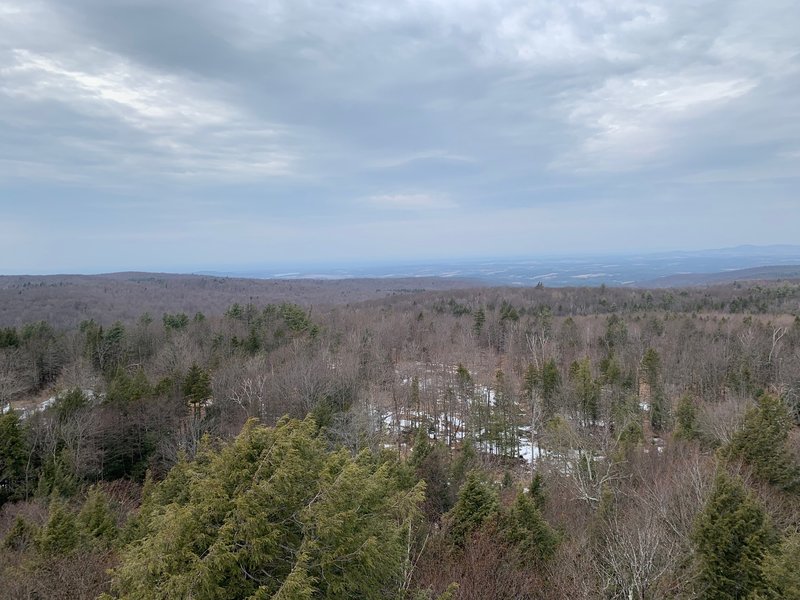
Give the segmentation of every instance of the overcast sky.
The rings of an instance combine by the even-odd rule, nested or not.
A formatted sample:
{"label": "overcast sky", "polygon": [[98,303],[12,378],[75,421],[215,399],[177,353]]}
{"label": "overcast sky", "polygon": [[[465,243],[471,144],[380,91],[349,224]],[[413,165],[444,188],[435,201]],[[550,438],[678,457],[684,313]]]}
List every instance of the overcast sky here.
{"label": "overcast sky", "polygon": [[194,270],[249,265],[599,253],[800,242],[800,12],[796,0],[720,1],[421,0],[0,0],[0,273],[119,270]]}

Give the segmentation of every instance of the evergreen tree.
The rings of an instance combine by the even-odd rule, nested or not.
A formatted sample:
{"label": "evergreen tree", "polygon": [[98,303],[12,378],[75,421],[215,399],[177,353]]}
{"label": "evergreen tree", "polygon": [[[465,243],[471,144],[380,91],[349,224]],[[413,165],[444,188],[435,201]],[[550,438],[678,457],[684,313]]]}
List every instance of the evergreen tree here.
{"label": "evergreen tree", "polygon": [[470,471],[476,466],[477,460],[477,454],[475,450],[474,444],[471,438],[466,438],[463,442],[460,450],[456,458],[452,461],[451,470],[451,483],[455,489],[460,489]]}
{"label": "evergreen tree", "polygon": [[800,467],[788,447],[787,442],[792,423],[786,406],[777,396],[766,394],[760,397],[756,407],[750,409],[746,414],[742,428],[733,437],[728,447],[724,450],[724,454],[730,458],[742,460],[749,464],[760,478],[787,491],[800,492]]}
{"label": "evergreen tree", "polygon": [[187,598],[223,600],[245,598],[385,598],[398,588],[409,556],[407,542],[423,496],[424,483],[409,488],[400,482],[392,465],[364,452],[353,458],[347,451],[329,452],[312,419],[300,422],[284,419],[273,429],[249,422],[234,441],[218,450],[204,449],[192,463],[182,459],[170,472],[165,481],[152,487],[144,500],[136,527],[129,531],[133,539],[122,552],[122,562],[114,574],[114,591],[118,598],[137,599]]}
{"label": "evergreen tree", "polygon": [[89,492],[85,501],[78,515],[78,524],[91,542],[104,546],[112,545],[118,534],[116,520],[112,512],[108,498],[98,487],[92,487]]}
{"label": "evergreen tree", "polygon": [[698,439],[700,435],[697,426],[697,409],[689,394],[683,395],[678,403],[675,414],[676,421],[675,434],[675,438],[690,441]]}
{"label": "evergreen tree", "polygon": [[489,432],[494,451],[501,456],[507,456],[515,458],[519,457],[519,445],[518,426],[521,415],[521,410],[514,396],[506,382],[504,373],[500,369],[495,374],[494,401],[490,415]]}
{"label": "evergreen tree", "polygon": [[783,540],[776,552],[770,554],[765,558],[762,569],[766,585],[766,591],[759,596],[771,600],[800,600],[800,532],[794,532]]}
{"label": "evergreen tree", "polygon": [[555,411],[555,399],[561,384],[561,377],[558,368],[554,359],[550,359],[544,363],[540,376],[541,384],[541,392],[544,405],[544,409],[546,417],[550,417]]}
{"label": "evergreen tree", "polygon": [[207,371],[196,364],[192,364],[189,371],[184,379],[183,386],[183,391],[184,395],[189,402],[196,405],[210,398],[212,392],[210,375]]}
{"label": "evergreen tree", "polygon": [[695,523],[693,534],[699,565],[700,594],[704,598],[731,600],[746,598],[748,594],[764,591],[764,580],[761,570],[761,561],[775,542],[775,533],[767,515],[754,498],[747,492],[742,481],[721,472],[717,475],[711,495]]}
{"label": "evergreen tree", "polygon": [[507,541],[515,547],[522,561],[537,560],[545,560],[551,558],[555,552],[558,542],[558,536],[544,519],[534,501],[529,495],[519,493],[509,512],[502,518],[502,532]]}
{"label": "evergreen tree", "polygon": [[610,350],[620,349],[627,341],[628,332],[625,322],[616,314],[612,314],[607,321],[607,325],[606,332],[602,340]]}
{"label": "evergreen tree", "polygon": [[540,383],[540,376],[539,372],[534,364],[529,364],[523,376],[523,386],[522,390],[525,397],[530,400],[534,398]]}
{"label": "evergreen tree", "polygon": [[27,444],[23,427],[17,412],[12,410],[4,414],[0,414],[0,507],[7,501],[21,498],[24,493],[25,472],[27,461]]}
{"label": "evergreen tree", "polygon": [[531,484],[528,490],[528,493],[534,504],[540,511],[544,508],[546,501],[546,495],[544,487],[544,479],[538,471],[533,474]]}
{"label": "evergreen tree", "polygon": [[495,490],[481,478],[477,471],[469,471],[465,482],[459,491],[457,502],[449,514],[450,535],[454,544],[461,545],[465,542],[468,535],[478,529],[487,521],[497,515],[499,508],[498,498]]}
{"label": "evergreen tree", "polygon": [[270,596],[261,593],[266,591],[266,586],[262,586],[254,595],[254,600],[258,600],[261,598],[275,600],[311,600],[314,596],[316,590],[315,583],[315,579],[308,574],[308,564],[309,558],[307,554],[301,554],[298,558],[292,570],[283,582],[280,588],[274,595]]}
{"label": "evergreen tree", "polygon": [[416,434],[414,443],[409,461],[410,465],[414,468],[418,468],[430,454],[433,449],[433,445],[430,440],[427,423],[421,422]]}
{"label": "evergreen tree", "polygon": [[668,418],[668,407],[666,394],[664,390],[661,362],[661,358],[655,349],[649,348],[645,353],[642,360],[642,365],[643,377],[649,388],[650,396],[650,421],[654,432],[659,433],[665,428]]}
{"label": "evergreen tree", "polygon": [[7,549],[15,551],[25,551],[34,544],[38,534],[36,527],[23,517],[18,515],[10,529],[3,540],[3,544]]}
{"label": "evergreen tree", "polygon": [[58,555],[69,554],[77,548],[80,542],[80,534],[78,524],[75,516],[61,500],[55,499],[50,504],[48,521],[41,531],[37,540],[37,545],[40,552],[45,555]]}
{"label": "evergreen tree", "polygon": [[79,388],[74,388],[69,390],[58,398],[54,408],[60,422],[62,422],[72,415],[87,407],[89,403],[83,391]]}
{"label": "evergreen tree", "polygon": [[486,318],[484,309],[481,307],[476,311],[474,312],[473,319],[473,331],[476,336],[480,335],[483,329],[485,322],[485,318]]}
{"label": "evergreen tree", "polygon": [[582,360],[574,362],[570,367],[570,380],[578,400],[580,415],[585,424],[593,423],[597,420],[599,413],[599,387],[592,376],[590,359],[587,357]]}

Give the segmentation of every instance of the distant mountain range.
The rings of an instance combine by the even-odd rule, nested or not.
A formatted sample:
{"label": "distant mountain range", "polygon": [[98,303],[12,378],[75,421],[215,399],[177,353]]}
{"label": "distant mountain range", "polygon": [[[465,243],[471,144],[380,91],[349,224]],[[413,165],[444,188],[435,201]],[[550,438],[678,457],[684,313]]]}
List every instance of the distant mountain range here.
{"label": "distant mountain range", "polygon": [[747,245],[730,248],[643,254],[559,257],[533,257],[525,258],[419,262],[404,264],[379,264],[338,267],[323,266],[295,268],[267,268],[225,272],[203,272],[199,274],[267,279],[327,279],[436,277],[472,280],[489,285],[535,286],[539,283],[552,287],[569,286],[597,286],[670,287],[691,286],[738,281],[800,278],[800,245],[755,246]]}

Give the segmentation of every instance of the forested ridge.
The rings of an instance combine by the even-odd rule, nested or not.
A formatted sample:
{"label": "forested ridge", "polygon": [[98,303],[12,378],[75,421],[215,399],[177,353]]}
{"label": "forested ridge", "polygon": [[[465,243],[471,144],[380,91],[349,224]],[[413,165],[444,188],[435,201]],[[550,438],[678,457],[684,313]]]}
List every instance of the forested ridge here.
{"label": "forested ridge", "polygon": [[0,598],[386,598],[409,599],[548,598],[686,598],[800,599],[800,286],[795,281],[685,289],[570,288],[493,288],[399,293],[366,301],[312,306],[306,299],[263,304],[246,297],[212,313],[187,296],[183,309],[126,317],[113,306],[75,324],[59,317],[25,323],[15,311],[3,311],[0,336]]}

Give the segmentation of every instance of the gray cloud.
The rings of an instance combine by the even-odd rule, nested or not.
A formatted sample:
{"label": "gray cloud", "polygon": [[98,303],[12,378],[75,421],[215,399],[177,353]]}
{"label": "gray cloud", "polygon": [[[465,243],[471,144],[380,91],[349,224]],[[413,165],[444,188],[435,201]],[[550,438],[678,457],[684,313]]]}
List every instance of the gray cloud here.
{"label": "gray cloud", "polygon": [[[415,229],[419,255],[440,255],[440,218],[461,219],[462,231],[513,218],[547,218],[565,228],[558,236],[527,237],[519,223],[506,224],[516,237],[499,244],[504,252],[567,251],[589,239],[601,250],[609,239],[580,218],[570,228],[553,209],[591,214],[614,209],[622,227],[636,229],[660,219],[678,199],[684,209],[701,206],[709,217],[733,204],[761,203],[763,218],[734,220],[725,234],[707,225],[687,238],[677,223],[663,232],[657,246],[712,246],[736,238],[743,242],[796,241],[772,238],[787,223],[800,226],[800,200],[796,194],[800,162],[800,15],[791,1],[746,2],[554,1],[407,0],[389,3],[369,1],[143,0],[0,0],[0,193],[5,220],[25,232],[40,216],[29,207],[69,202],[72,228],[90,220],[120,235],[119,258],[135,250],[118,209],[133,200],[156,201],[173,231],[186,210],[199,212],[203,223],[226,223],[217,230],[196,226],[223,246],[233,222],[253,237],[237,251],[268,255],[289,230],[302,239],[305,224],[317,231],[313,239],[338,238],[337,229],[360,232],[340,240],[341,256],[354,256],[366,248],[389,257],[400,253],[403,226]],[[190,242],[199,266],[216,258],[197,242]],[[151,231],[157,247],[165,235],[142,218],[136,236]],[[39,251],[35,260],[6,268],[48,268]],[[643,249],[656,244],[651,235],[629,240]],[[469,251],[469,245],[450,239],[451,255]],[[72,261],[79,267],[89,250]]]}

